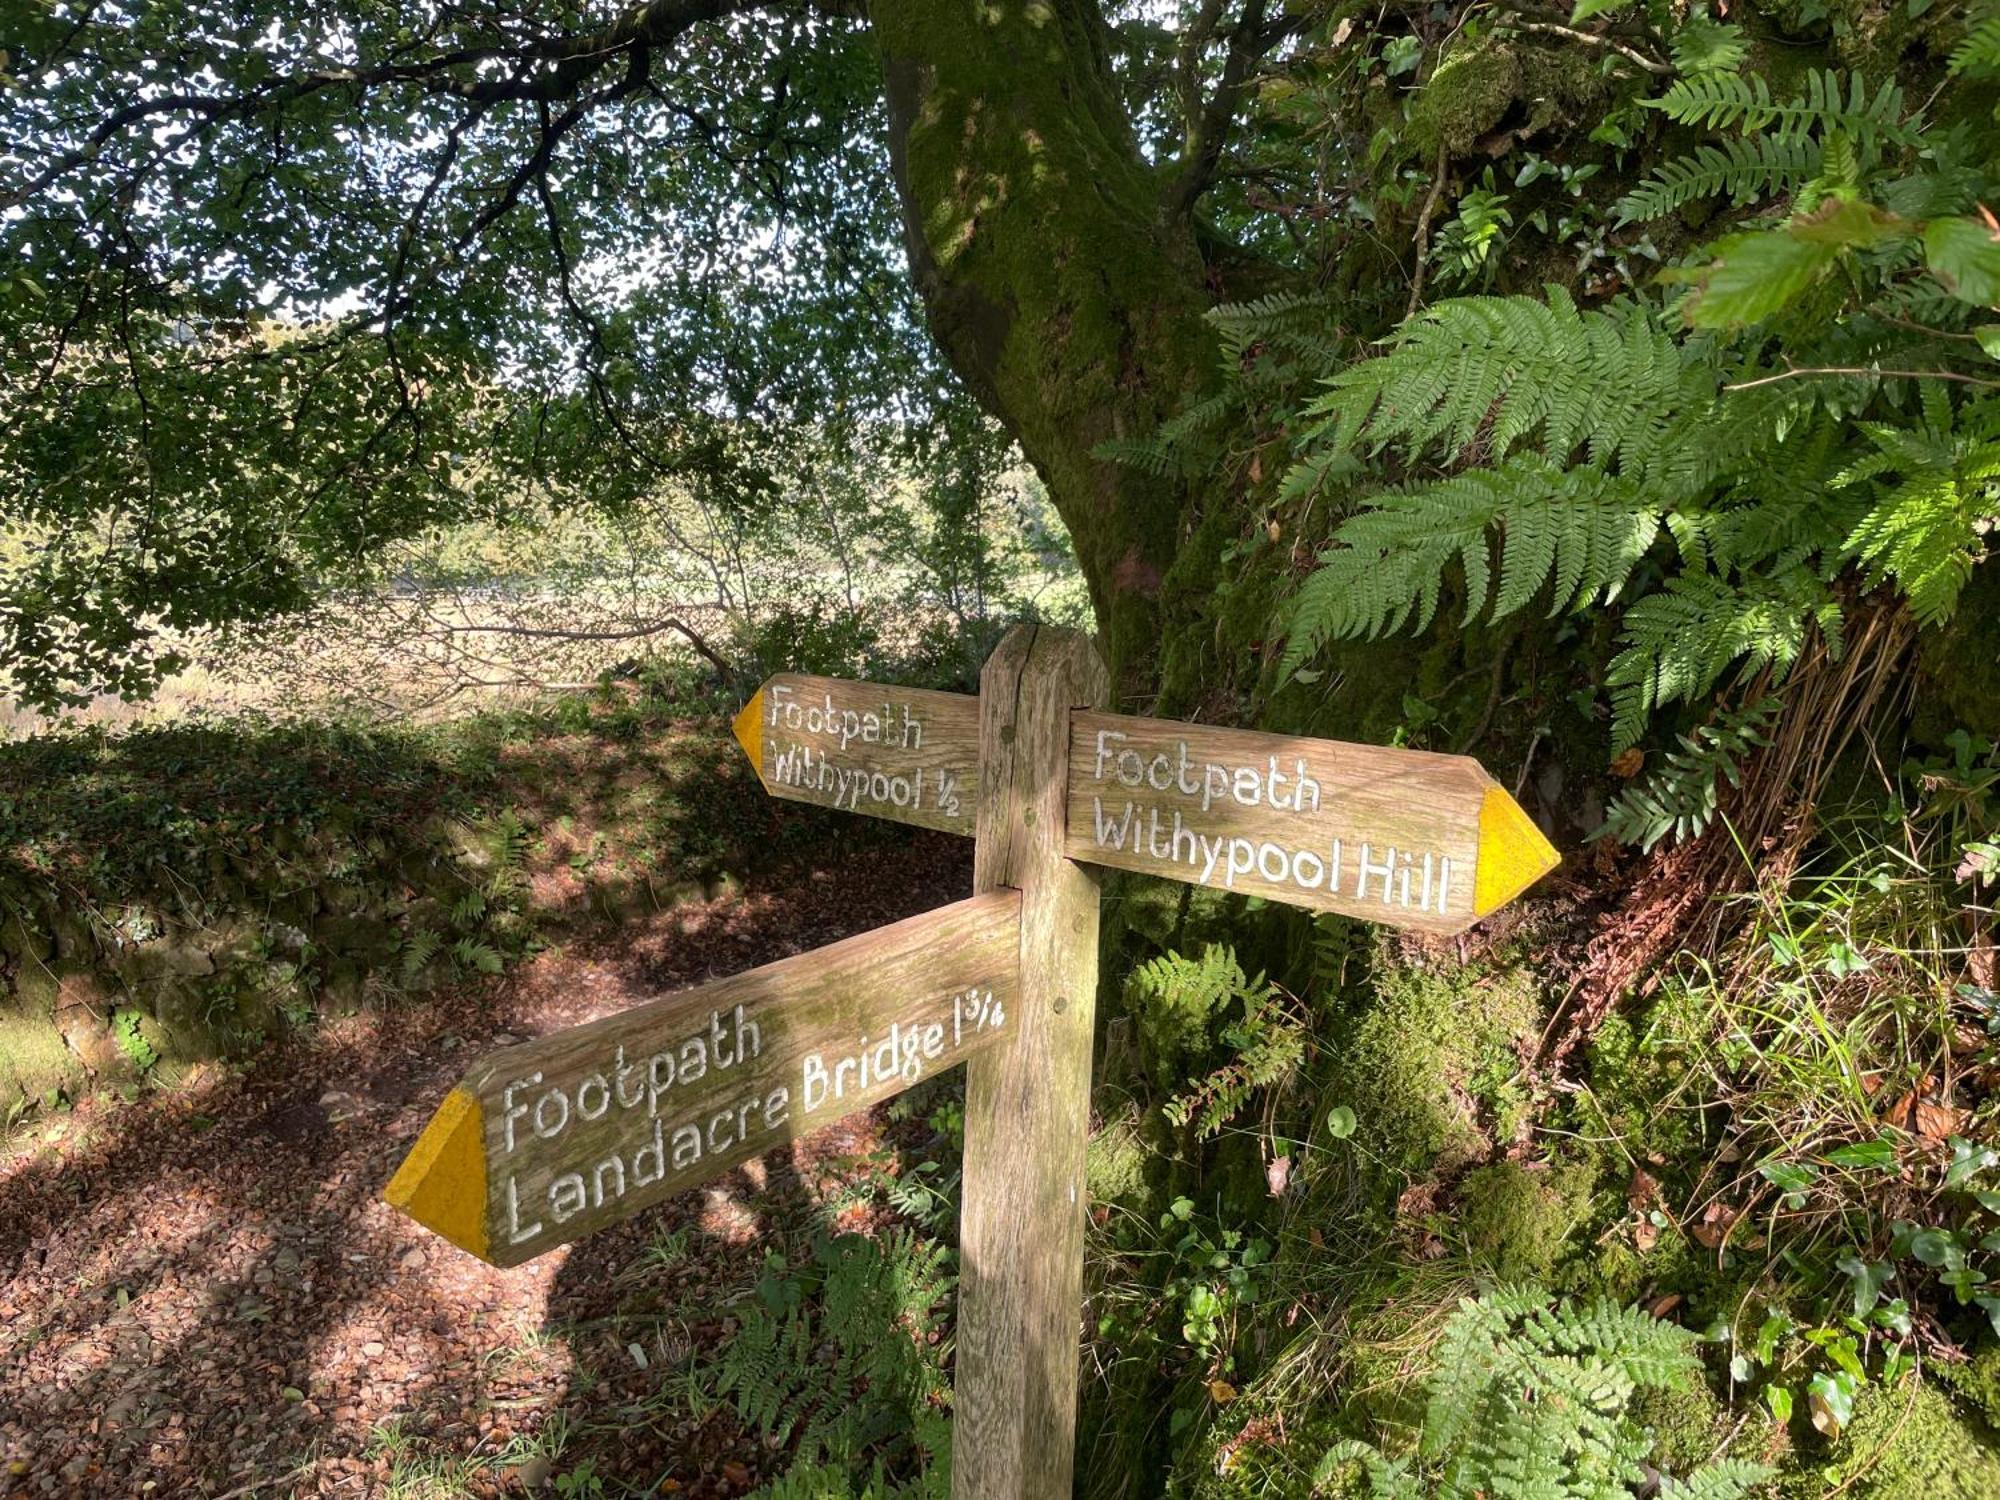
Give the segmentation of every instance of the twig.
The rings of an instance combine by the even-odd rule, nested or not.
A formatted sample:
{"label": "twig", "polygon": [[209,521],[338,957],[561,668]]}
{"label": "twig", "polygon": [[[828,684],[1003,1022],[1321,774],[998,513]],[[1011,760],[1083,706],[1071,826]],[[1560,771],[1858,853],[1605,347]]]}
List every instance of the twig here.
{"label": "twig", "polygon": [[1660,76],[1672,75],[1674,69],[1670,64],[1650,58],[1627,44],[1610,37],[1596,35],[1556,23],[1531,21],[1517,18],[1511,18],[1503,24],[1517,30],[1548,34],[1614,51],[1648,72]]}
{"label": "twig", "polygon": [[726,676],[734,678],[738,670],[722,657],[694,630],[677,617],[669,616],[635,628],[616,631],[592,631],[518,625],[453,625],[438,621],[439,628],[449,634],[498,634],[512,637],[555,639],[583,642],[602,642],[632,639],[673,631],[685,637],[694,650]]}
{"label": "twig", "polygon": [[1405,321],[1414,316],[1420,304],[1425,279],[1431,222],[1443,189],[1449,165],[1449,150],[1441,144],[1431,189],[1421,210],[1415,240],[1416,261],[1410,295],[1405,314]]}
{"label": "twig", "polygon": [[1722,389],[1726,393],[1751,389],[1795,378],[1810,377],[1867,377],[1947,380],[1985,388],[2000,388],[2000,381],[1979,378],[1951,371],[1888,369],[1873,367],[1795,367],[1785,371],[1748,381],[1725,385]]}

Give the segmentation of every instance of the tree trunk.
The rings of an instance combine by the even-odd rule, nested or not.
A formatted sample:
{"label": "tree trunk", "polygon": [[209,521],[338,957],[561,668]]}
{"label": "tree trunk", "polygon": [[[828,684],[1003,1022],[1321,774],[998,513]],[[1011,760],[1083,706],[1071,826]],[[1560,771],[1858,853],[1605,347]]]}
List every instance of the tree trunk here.
{"label": "tree trunk", "polygon": [[1191,218],[1167,211],[1164,178],[1142,158],[1108,71],[1103,20],[1089,0],[978,3],[974,0],[876,0],[869,9],[885,70],[892,158],[912,270],[939,346],[1040,472],[1074,540],[1122,697],[1148,687],[1159,640],[1161,586],[1178,549],[1196,491],[1092,456],[1105,439],[1145,436],[1215,378],[1214,341],[1202,316],[1211,302]]}

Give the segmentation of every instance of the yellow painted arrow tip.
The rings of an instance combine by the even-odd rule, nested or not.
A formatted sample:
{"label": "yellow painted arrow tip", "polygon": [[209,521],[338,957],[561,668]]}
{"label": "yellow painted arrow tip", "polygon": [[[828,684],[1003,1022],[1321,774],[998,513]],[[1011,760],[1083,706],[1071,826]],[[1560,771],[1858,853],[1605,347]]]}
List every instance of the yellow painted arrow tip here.
{"label": "yellow painted arrow tip", "polygon": [[732,721],[732,733],[744,750],[761,783],[763,779],[763,741],[762,737],[764,689],[760,687],[749,699]]}
{"label": "yellow painted arrow tip", "polygon": [[476,1096],[464,1088],[454,1088],[438,1109],[383,1192],[386,1203],[478,1258],[490,1261],[486,1214],[488,1195],[484,1143],[483,1112]]}
{"label": "yellow painted arrow tip", "polygon": [[1478,854],[1475,877],[1474,907],[1477,916],[1484,917],[1513,899],[1558,865],[1561,857],[1512,796],[1498,785],[1487,788],[1479,818]]}

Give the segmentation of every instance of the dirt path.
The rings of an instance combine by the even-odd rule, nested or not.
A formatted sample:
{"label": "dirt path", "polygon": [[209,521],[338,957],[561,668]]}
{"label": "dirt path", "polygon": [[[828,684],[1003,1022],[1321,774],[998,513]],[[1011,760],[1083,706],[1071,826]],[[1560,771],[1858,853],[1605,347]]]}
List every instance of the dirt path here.
{"label": "dirt path", "polygon": [[[739,1494],[760,1480],[770,1456],[712,1408],[659,1399],[679,1342],[727,1336],[725,1301],[756,1278],[765,1239],[808,1217],[875,1143],[878,1122],[860,1115],[581,1244],[505,1273],[485,1267],[388,1211],[377,1195],[433,1106],[474,1056],[498,1044],[566,1027],[677,988],[798,952],[956,898],[970,888],[966,845],[927,835],[897,848],[827,851],[833,864],[787,887],[750,890],[571,939],[492,984],[336,1024],[200,1090],[123,1103],[94,1100],[40,1127],[41,1144],[0,1165],[0,1495],[27,1496],[447,1495],[516,1492],[549,1473],[538,1453],[582,1432],[599,1471],[623,1485],[688,1496]],[[636,1281],[650,1278],[695,1314],[648,1352],[628,1347],[610,1313]],[[646,1251],[669,1234],[679,1256]]]}

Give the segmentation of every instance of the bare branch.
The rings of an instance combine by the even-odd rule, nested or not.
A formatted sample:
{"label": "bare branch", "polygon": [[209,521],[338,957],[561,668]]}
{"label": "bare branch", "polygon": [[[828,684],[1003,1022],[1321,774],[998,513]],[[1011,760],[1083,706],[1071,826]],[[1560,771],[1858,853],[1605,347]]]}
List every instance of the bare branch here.
{"label": "bare branch", "polygon": [[1669,63],[1647,56],[1633,47],[1610,36],[1589,33],[1562,24],[1535,21],[1514,17],[1503,23],[1512,29],[1560,37],[1566,40],[1609,50],[1625,58],[1649,73],[1659,76],[1669,76],[1675,71]]}
{"label": "bare branch", "polygon": [[718,654],[700,634],[676,616],[666,616],[636,627],[622,630],[600,631],[514,625],[453,625],[438,621],[439,627],[447,635],[490,634],[515,638],[552,639],[576,642],[605,642],[647,638],[669,632],[682,636],[699,655],[732,680],[738,673],[738,668]]}

